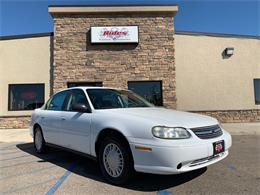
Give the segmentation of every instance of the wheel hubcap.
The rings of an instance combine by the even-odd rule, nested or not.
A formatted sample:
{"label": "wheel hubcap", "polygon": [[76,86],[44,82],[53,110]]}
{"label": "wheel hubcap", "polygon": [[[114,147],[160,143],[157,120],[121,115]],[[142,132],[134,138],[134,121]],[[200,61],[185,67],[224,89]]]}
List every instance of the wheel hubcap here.
{"label": "wheel hubcap", "polygon": [[110,176],[115,177],[119,177],[121,174],[123,170],[124,165],[124,161],[122,153],[119,147],[116,145],[112,143],[109,143],[105,148],[103,154],[103,163],[106,171]]}
{"label": "wheel hubcap", "polygon": [[37,150],[40,150],[42,145],[42,136],[39,130],[37,130],[35,136],[35,145]]}

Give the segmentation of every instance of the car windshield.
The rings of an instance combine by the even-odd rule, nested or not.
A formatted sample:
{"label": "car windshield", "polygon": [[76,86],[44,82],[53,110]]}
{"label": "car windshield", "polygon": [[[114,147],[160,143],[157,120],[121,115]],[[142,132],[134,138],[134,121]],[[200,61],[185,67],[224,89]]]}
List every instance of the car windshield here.
{"label": "car windshield", "polygon": [[153,104],[150,103],[141,97],[134,93],[130,91],[123,90],[107,89],[87,89],[87,92],[90,99],[95,109],[105,109],[124,108],[145,107],[153,107]]}

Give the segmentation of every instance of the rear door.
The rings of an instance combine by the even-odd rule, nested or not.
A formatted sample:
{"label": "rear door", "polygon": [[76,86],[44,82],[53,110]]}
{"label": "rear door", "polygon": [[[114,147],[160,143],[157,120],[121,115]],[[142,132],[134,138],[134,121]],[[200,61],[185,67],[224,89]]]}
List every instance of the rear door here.
{"label": "rear door", "polygon": [[65,100],[68,94],[68,91],[63,91],[54,95],[48,102],[46,106],[46,109],[42,112],[41,117],[41,126],[43,131],[44,137],[46,142],[58,145],[60,145],[60,131],[62,119],[61,115],[63,111],[64,107]]}
{"label": "rear door", "polygon": [[84,104],[89,107],[89,104],[85,94],[83,90],[81,89],[72,89],[66,101],[64,112],[62,112],[62,123],[61,132],[62,146],[78,151],[88,154],[90,153],[90,142],[91,124],[91,120],[92,114],[90,113],[84,113],[76,112],[72,110],[72,106],[79,103]]}

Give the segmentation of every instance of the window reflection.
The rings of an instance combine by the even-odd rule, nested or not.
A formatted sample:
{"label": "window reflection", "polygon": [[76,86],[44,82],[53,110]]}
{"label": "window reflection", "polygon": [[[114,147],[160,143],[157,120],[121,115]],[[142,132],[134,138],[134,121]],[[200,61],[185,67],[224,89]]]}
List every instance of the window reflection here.
{"label": "window reflection", "polygon": [[157,106],[163,106],[162,91],[162,82],[160,81],[131,81],[129,82],[128,83],[128,89],[133,91],[144,98],[151,103]]}
{"label": "window reflection", "polygon": [[9,111],[24,110],[33,110],[40,107],[44,104],[44,84],[10,84],[9,87],[9,103],[8,105]]}

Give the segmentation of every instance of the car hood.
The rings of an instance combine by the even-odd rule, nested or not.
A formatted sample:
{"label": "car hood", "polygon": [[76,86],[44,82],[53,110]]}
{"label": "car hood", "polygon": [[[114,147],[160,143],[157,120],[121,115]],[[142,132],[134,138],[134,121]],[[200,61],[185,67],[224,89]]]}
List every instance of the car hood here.
{"label": "car hood", "polygon": [[114,114],[118,114],[118,116],[127,116],[130,121],[132,117],[134,120],[138,119],[148,121],[155,125],[173,126],[178,127],[193,128],[198,127],[209,126],[218,124],[217,120],[211,117],[203,115],[192,113],[163,108],[153,107],[149,108],[124,108],[116,109],[102,110],[105,112],[109,112],[114,115]]}

